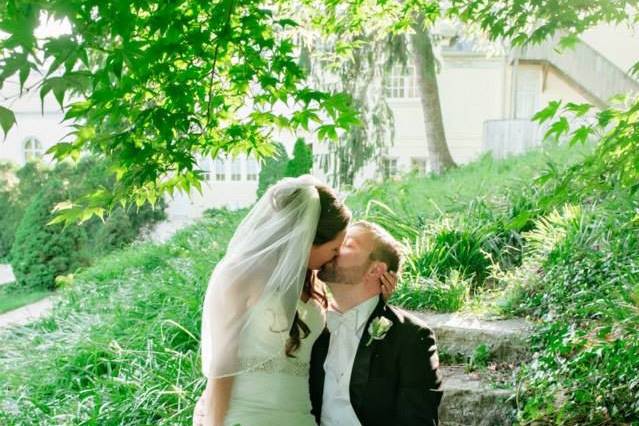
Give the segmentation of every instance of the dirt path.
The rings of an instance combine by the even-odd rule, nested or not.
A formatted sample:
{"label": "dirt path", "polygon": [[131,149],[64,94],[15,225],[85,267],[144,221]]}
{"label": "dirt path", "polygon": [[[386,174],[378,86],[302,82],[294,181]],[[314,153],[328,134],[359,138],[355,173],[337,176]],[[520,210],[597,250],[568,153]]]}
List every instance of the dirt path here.
{"label": "dirt path", "polygon": [[48,313],[53,308],[53,295],[37,302],[22,307],[5,313],[0,315],[0,329],[13,325],[23,325],[35,320]]}
{"label": "dirt path", "polygon": [[15,281],[15,277],[12,271],[11,265],[7,264],[0,264],[0,285],[10,283]]}

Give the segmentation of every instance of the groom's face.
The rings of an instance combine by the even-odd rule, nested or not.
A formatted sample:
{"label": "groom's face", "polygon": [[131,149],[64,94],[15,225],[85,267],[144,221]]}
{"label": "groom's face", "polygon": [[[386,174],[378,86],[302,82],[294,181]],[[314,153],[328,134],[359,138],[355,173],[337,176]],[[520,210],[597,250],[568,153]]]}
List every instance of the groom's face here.
{"label": "groom's face", "polygon": [[330,262],[323,266],[318,273],[318,278],[327,283],[356,284],[360,283],[370,267],[372,262],[369,257],[373,249],[374,242],[371,234],[364,228],[355,226],[348,228],[346,236],[342,245],[338,256]]}

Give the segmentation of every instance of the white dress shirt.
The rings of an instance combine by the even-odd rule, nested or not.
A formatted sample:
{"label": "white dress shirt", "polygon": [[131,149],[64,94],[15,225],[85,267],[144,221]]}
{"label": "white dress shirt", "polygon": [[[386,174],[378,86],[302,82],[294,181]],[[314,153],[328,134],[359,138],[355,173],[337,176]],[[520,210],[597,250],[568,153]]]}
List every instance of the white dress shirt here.
{"label": "white dress shirt", "polygon": [[357,350],[367,321],[374,310],[380,298],[376,295],[343,313],[332,310],[327,312],[327,326],[331,334],[328,352],[324,365],[325,376],[321,417],[321,426],[348,426],[361,425],[351,405],[349,388],[352,369]]}

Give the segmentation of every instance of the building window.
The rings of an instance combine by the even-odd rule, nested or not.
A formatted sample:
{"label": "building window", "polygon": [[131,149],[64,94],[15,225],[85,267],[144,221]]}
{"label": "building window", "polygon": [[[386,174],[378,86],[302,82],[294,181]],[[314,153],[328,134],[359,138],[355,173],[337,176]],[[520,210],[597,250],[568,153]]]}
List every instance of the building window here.
{"label": "building window", "polygon": [[256,159],[252,158],[248,158],[247,161],[246,168],[247,166],[247,172],[246,179],[249,181],[256,181],[258,177],[259,170],[258,169],[258,163]]}
{"label": "building window", "polygon": [[384,177],[396,176],[398,173],[397,162],[397,158],[385,158],[383,161],[383,169]]}
{"label": "building window", "polygon": [[231,165],[231,180],[234,181],[240,181],[241,179],[241,162],[240,158],[236,158],[232,160]]}
{"label": "building window", "polygon": [[418,97],[416,74],[416,70],[414,65],[409,63],[404,67],[400,64],[393,66],[388,76],[385,89],[386,97],[391,98],[414,98]]}
{"label": "building window", "polygon": [[215,176],[215,180],[218,181],[225,181],[226,179],[225,167],[225,163],[224,159],[216,158],[213,163],[213,168]]}
{"label": "building window", "polygon": [[209,158],[207,157],[203,157],[205,158],[199,158],[197,164],[198,169],[201,171],[203,176],[204,180],[211,180],[212,178],[211,162]]}
{"label": "building window", "polygon": [[28,137],[24,143],[24,153],[26,162],[30,161],[40,159],[44,156],[44,150],[41,142],[37,138],[33,137]]}
{"label": "building window", "polygon": [[427,171],[427,163],[426,158],[422,157],[415,157],[411,158],[411,169],[417,173],[421,175],[425,175]]}

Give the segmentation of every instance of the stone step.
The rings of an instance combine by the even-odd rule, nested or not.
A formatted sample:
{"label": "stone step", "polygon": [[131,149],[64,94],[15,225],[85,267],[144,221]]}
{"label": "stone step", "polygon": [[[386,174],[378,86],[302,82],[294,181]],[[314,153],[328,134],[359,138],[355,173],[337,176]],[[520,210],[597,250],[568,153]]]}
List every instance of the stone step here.
{"label": "stone step", "polygon": [[439,349],[443,359],[461,357],[467,359],[473,355],[478,347],[483,344],[487,346],[490,351],[490,360],[494,362],[517,364],[528,357],[528,345],[527,340],[532,330],[532,324],[522,319],[495,320],[491,319],[484,319],[472,314],[423,312],[413,311],[411,313],[422,320],[435,331]]}
{"label": "stone step", "polygon": [[500,375],[492,375],[486,371],[479,373],[466,373],[463,366],[447,366],[440,369],[443,376],[443,387],[444,393],[439,412],[441,426],[511,426],[514,422],[515,408],[512,388],[505,388],[494,383],[494,381],[499,382]]}

